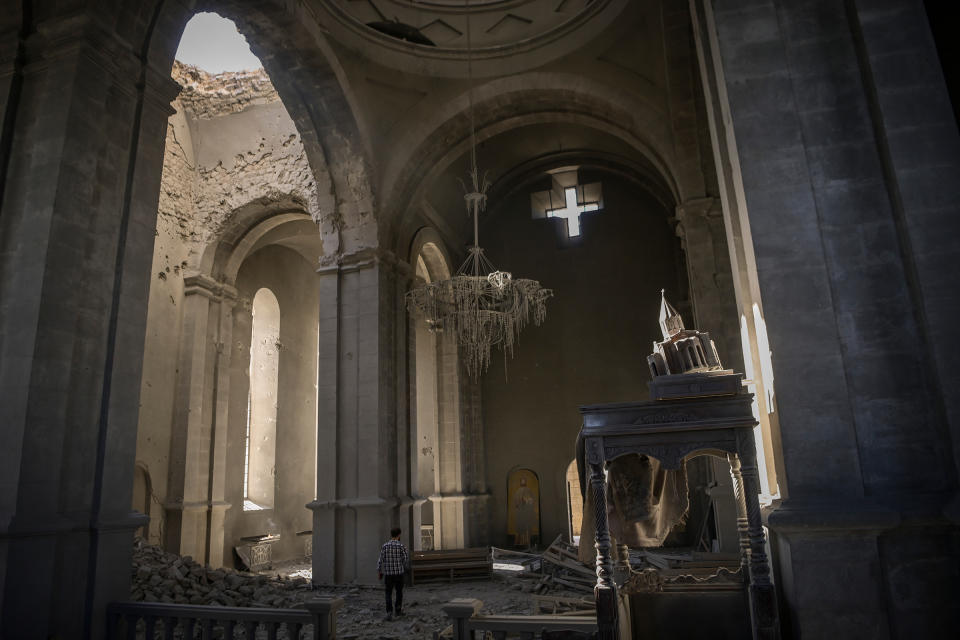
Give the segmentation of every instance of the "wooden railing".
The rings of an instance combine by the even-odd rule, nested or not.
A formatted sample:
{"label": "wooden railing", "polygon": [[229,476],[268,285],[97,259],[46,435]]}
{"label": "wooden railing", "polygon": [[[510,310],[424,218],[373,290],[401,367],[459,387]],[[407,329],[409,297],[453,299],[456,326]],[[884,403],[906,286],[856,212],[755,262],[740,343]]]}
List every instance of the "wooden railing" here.
{"label": "wooden railing", "polygon": [[443,606],[444,611],[452,620],[452,640],[475,640],[478,631],[482,633],[480,637],[486,638],[488,632],[496,640],[504,640],[508,638],[519,638],[523,640],[593,640],[597,635],[597,622],[595,617],[588,616],[540,615],[477,615],[483,602],[475,599],[456,599]]}
{"label": "wooden railing", "polygon": [[336,611],[344,604],[341,598],[322,597],[305,602],[302,609],[249,608],[134,602],[110,603],[107,610],[108,621],[107,640],[134,640],[140,638],[153,640],[159,631],[166,640],[175,638],[211,640],[217,639],[234,640],[238,629],[242,629],[242,639],[251,640],[257,637],[258,630],[263,632],[268,640],[275,640],[279,637],[295,640],[312,637],[306,634],[308,626],[313,628],[312,640],[336,640]]}

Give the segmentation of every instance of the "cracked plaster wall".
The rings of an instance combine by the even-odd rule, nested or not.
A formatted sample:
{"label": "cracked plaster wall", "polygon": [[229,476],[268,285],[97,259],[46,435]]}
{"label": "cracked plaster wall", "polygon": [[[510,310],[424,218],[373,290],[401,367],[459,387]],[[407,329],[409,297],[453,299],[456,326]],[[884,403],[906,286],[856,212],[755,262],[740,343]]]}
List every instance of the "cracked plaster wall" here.
{"label": "cracked plaster wall", "polygon": [[[222,233],[236,210],[248,204],[291,201],[317,220],[321,217],[318,185],[295,126],[264,70],[211,75],[193,67],[175,63],[172,76],[185,88],[173,105],[178,112],[169,120],[159,203],[158,232],[165,232],[191,244],[191,255],[195,255]],[[319,167],[317,173],[326,174],[325,167]]]}

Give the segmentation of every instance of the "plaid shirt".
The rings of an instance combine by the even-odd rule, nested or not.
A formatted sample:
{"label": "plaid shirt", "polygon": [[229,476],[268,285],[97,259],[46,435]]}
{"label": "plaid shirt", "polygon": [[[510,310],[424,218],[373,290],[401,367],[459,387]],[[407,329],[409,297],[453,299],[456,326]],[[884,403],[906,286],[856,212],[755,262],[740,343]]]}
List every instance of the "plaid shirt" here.
{"label": "plaid shirt", "polygon": [[398,540],[390,540],[382,545],[378,560],[378,573],[382,573],[385,575],[399,575],[405,573],[407,565],[409,560],[407,551],[402,543]]}

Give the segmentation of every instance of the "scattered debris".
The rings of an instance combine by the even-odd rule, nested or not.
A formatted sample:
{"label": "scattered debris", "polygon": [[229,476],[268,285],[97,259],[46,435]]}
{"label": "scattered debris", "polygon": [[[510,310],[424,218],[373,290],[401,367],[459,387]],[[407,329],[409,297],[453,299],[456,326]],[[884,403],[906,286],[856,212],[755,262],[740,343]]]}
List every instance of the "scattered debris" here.
{"label": "scattered debris", "polygon": [[145,543],[141,538],[135,542],[132,571],[131,600],[138,601],[240,607],[262,607],[293,608],[309,597],[311,590],[310,582],[302,577],[292,578],[282,578],[266,575],[234,571],[227,569],[211,569],[196,562],[189,556],[182,557]]}
{"label": "scattered debris", "polygon": [[[404,615],[391,621],[383,621],[383,587],[377,584],[367,585],[354,583],[322,585],[315,591],[311,590],[309,564],[275,565],[270,572],[262,574],[204,567],[190,558],[167,552],[138,539],[134,547],[132,573],[131,600],[215,605],[295,608],[302,602],[319,594],[331,595],[343,598],[345,603],[338,613],[338,638],[342,640],[379,640],[384,637],[401,640],[428,640],[451,623],[442,610],[443,605],[457,597],[476,598],[484,602],[483,614],[528,614],[534,604],[506,586],[511,583],[496,572],[492,579],[408,586],[404,591]],[[578,595],[557,590],[557,595],[573,597]]]}
{"label": "scattered debris", "polygon": [[563,615],[590,615],[595,614],[596,608],[594,596],[590,594],[574,598],[550,595],[532,595],[533,602],[531,614],[536,615],[544,614]]}
{"label": "scattered debris", "polygon": [[495,571],[512,584],[512,588],[526,593],[543,594],[558,590],[566,590],[584,594],[592,594],[596,579],[595,570],[579,561],[577,557],[576,547],[563,541],[562,536],[558,536],[548,548],[541,554],[508,550],[494,547],[492,552]]}

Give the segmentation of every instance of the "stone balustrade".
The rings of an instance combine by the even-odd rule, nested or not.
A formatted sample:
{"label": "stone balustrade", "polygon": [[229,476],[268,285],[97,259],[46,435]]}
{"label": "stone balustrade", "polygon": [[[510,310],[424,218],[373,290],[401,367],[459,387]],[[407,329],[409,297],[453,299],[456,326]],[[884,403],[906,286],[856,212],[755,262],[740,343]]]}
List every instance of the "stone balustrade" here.
{"label": "stone balustrade", "polygon": [[[197,629],[202,640],[212,640],[215,630],[219,630],[217,637],[233,640],[237,629],[244,629],[243,638],[255,638],[258,628],[262,628],[270,640],[282,637],[290,639],[336,640],[336,613],[343,604],[342,598],[322,597],[305,602],[302,609],[285,609],[230,607],[133,602],[110,603],[107,610],[107,640],[151,638],[160,630],[165,638],[173,638],[179,626],[181,638],[194,638]],[[307,627],[312,627],[312,636],[307,633]]]}

